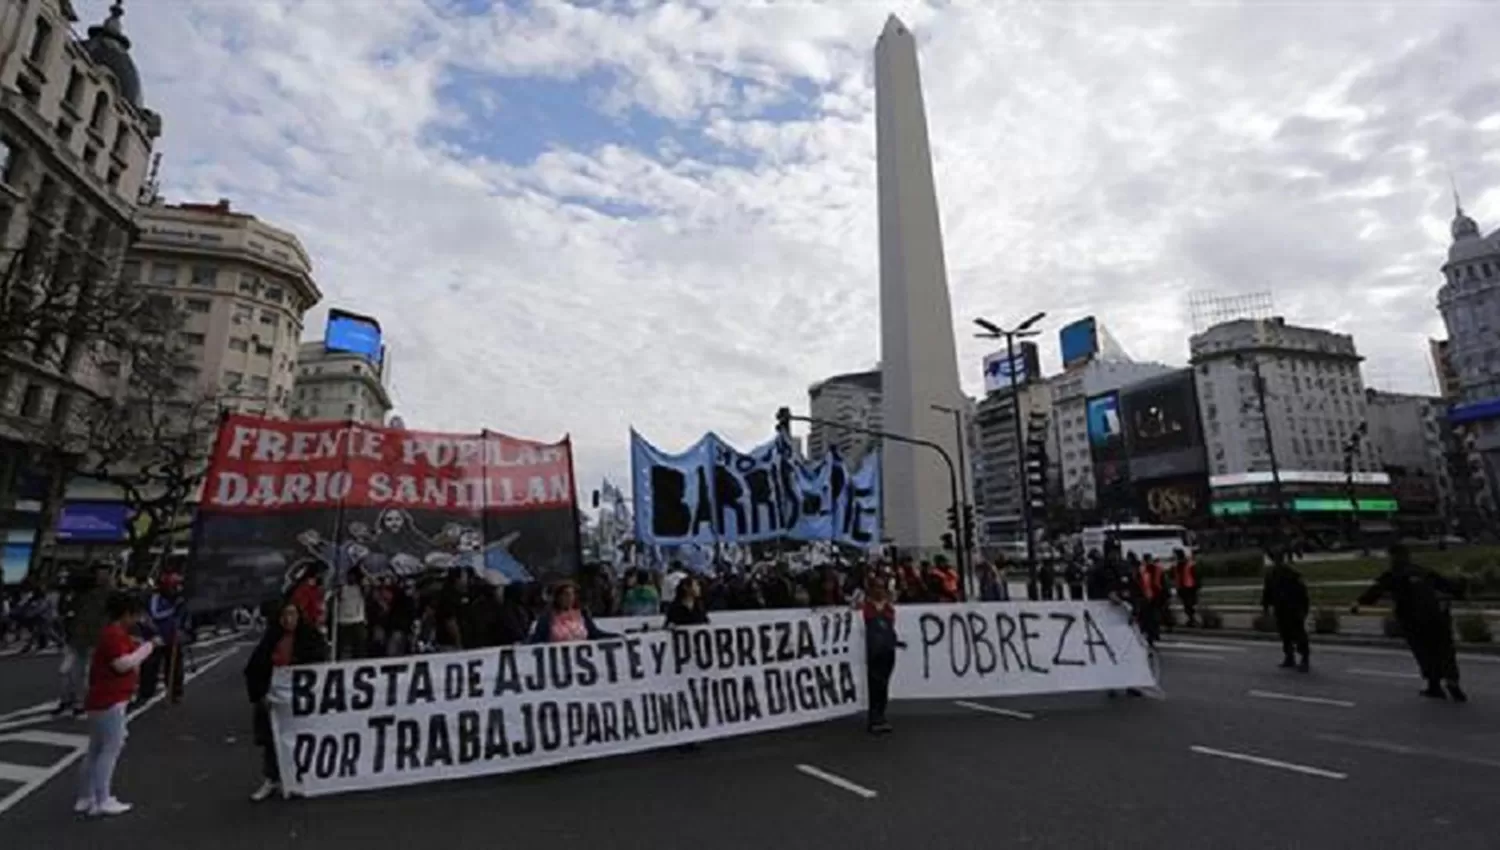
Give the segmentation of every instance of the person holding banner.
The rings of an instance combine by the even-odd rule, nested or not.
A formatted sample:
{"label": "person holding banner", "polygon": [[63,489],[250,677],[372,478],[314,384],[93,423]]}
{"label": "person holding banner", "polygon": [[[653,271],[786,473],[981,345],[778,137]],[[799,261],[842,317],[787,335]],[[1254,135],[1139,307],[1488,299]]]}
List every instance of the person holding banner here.
{"label": "person holding banner", "polygon": [[274,668],[322,662],[327,659],[327,649],[320,632],[303,618],[299,606],[289,602],[282,605],[274,622],[269,623],[261,640],[251,654],[244,671],[247,694],[253,706],[253,732],[255,743],[262,748],[262,785],[250,796],[253,802],[263,801],[281,791],[281,780],[267,701]]}
{"label": "person holding banner", "polygon": [[895,668],[897,648],[905,648],[905,643],[899,639],[896,629],[896,613],[888,590],[883,583],[871,583],[867,591],[862,611],[865,624],[868,692],[869,700],[867,719],[869,732],[873,734],[888,734],[893,730],[886,718],[886,710],[889,700],[890,680]]}
{"label": "person holding banner", "polygon": [[533,627],[529,644],[558,643],[587,640],[598,640],[618,636],[599,629],[590,615],[579,607],[577,588],[572,581],[563,581],[554,586],[550,609],[539,617]]}

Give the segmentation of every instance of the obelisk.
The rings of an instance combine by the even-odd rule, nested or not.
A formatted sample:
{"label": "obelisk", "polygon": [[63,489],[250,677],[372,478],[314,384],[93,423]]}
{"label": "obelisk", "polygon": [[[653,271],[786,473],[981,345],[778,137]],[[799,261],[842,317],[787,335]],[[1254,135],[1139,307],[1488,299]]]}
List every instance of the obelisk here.
{"label": "obelisk", "polygon": [[[884,430],[937,443],[957,462],[957,434],[953,413],[933,409],[937,406],[968,412],[958,379],[956,346],[915,40],[909,29],[893,14],[887,21],[875,47],[875,74],[880,262],[881,358]],[[883,443],[882,472],[885,535],[901,548],[919,548],[929,555],[935,554],[945,531],[951,496],[948,468],[932,449],[888,440]]]}

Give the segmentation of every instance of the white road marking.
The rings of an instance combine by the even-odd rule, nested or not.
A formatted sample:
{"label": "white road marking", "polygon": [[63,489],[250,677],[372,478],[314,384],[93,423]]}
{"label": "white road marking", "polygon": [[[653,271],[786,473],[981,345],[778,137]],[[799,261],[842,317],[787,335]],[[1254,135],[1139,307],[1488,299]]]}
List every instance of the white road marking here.
{"label": "white road marking", "polygon": [[1221,661],[1225,659],[1225,656],[1220,654],[1201,651],[1186,651],[1180,650],[1170,647],[1164,647],[1158,646],[1157,652],[1163,655],[1184,658],[1188,658],[1200,660]]}
{"label": "white road marking", "polygon": [[1239,761],[1266,767],[1270,767],[1322,778],[1342,780],[1347,778],[1347,774],[1316,767],[1287,762],[1248,754],[1216,749],[1193,744],[1189,749],[1195,753]]}
{"label": "white road marking", "polygon": [[1035,720],[1035,715],[1031,713],[973,702],[959,700],[952,704],[976,711],[989,713],[1024,720]]}
{"label": "white road marking", "polygon": [[1415,680],[1420,680],[1420,676],[1414,673],[1389,671],[1364,668],[1349,668],[1344,672],[1355,675],[1379,677]]}
{"label": "white road marking", "polygon": [[33,781],[39,776],[46,772],[46,768],[34,766],[0,762],[0,780],[14,783],[25,784]]}
{"label": "white road marking", "polygon": [[1161,649],[1193,651],[1222,652],[1231,652],[1242,653],[1246,651],[1245,647],[1221,643],[1186,642],[1180,641],[1158,642],[1157,647]]}
{"label": "white road marking", "polygon": [[1403,755],[1424,756],[1466,764],[1500,769],[1500,760],[1491,759],[1460,753],[1455,753],[1378,740],[1352,738],[1336,734],[1322,734],[1315,736],[1320,740],[1384,752]]}
{"label": "white road marking", "polygon": [[0,741],[15,741],[69,749],[87,746],[90,738],[86,735],[53,732],[42,730],[27,731],[7,734],[0,736]]}
{"label": "white road marking", "polygon": [[877,792],[837,775],[808,764],[799,764],[795,766],[799,772],[855,794],[864,799],[872,799],[878,796]]}
{"label": "white road marking", "polygon": [[[1336,653],[1387,657],[1412,658],[1408,649],[1395,647],[1389,648],[1357,646],[1317,643],[1317,650],[1320,654],[1327,653]],[[1457,657],[1460,663],[1500,664],[1500,655],[1492,655],[1460,652]],[[1268,640],[1223,638],[1224,641],[1233,641],[1240,646],[1257,646],[1280,649],[1278,644]]]}
{"label": "white road marking", "polygon": [[[83,742],[67,755],[49,767],[45,768],[8,795],[0,799],[0,817],[30,795],[77,762],[86,752],[87,736],[38,731],[30,731],[20,733],[13,733],[5,737],[27,736],[46,736],[54,740],[65,738]],[[184,684],[192,681],[210,670],[238,650],[237,646],[200,663],[197,669],[185,675]],[[166,698],[165,692],[160,692],[149,701],[128,714],[126,719],[131,721]],[[47,741],[33,741],[40,744]]]}
{"label": "white road marking", "polygon": [[1311,704],[1348,708],[1355,708],[1355,703],[1351,701],[1319,697],[1307,696],[1260,690],[1249,690],[1246,695],[1256,698],[1299,702]]}
{"label": "white road marking", "polygon": [[16,718],[35,714],[46,713],[50,714],[52,710],[56,708],[58,704],[57,700],[52,700],[34,705],[29,707],[8,712],[0,716],[0,723]]}

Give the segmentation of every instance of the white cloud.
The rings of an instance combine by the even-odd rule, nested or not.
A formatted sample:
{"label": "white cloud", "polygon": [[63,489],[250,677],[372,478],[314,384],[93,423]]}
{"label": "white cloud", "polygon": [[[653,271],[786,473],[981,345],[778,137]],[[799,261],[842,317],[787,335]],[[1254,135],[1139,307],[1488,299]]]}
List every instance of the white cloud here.
{"label": "white cloud", "polygon": [[[380,315],[393,347],[401,413],[416,427],[503,430],[541,438],[573,432],[581,482],[624,473],[629,425],[674,448],[712,428],[744,444],[765,437],[777,405],[804,405],[807,384],[834,372],[870,366],[878,356],[876,215],[870,53],[887,9],[865,4],[648,3],[644,2],[498,4],[481,12],[417,0],[183,0],[130,6],[126,18],[149,104],[165,116],[165,186],[170,199],[233,198],[238,206],[298,232],[313,253],[327,301]],[[1446,171],[1452,169],[1482,225],[1500,227],[1500,134],[1492,69],[1479,34],[1500,24],[1495,7],[1481,4],[1162,6],[1080,4],[893,6],[918,31],[965,386],[977,392],[983,345],[967,334],[968,317],[1014,318],[1045,308],[1056,324],[1093,311],[1137,357],[1184,360],[1187,292],[1272,290],[1289,320],[1353,331],[1377,381],[1412,390],[1429,386],[1424,337],[1443,333],[1434,305],[1450,212]],[[620,136],[566,144],[517,164],[442,140],[453,127],[501,142],[525,131],[507,96],[531,78],[587,83],[558,113],[603,109]],[[495,89],[472,98],[473,114],[457,114],[443,90],[464,74],[491,77]],[[663,120],[668,138],[635,139],[625,129],[633,114]],[[84,0],[85,24],[102,18],[105,0]]]}

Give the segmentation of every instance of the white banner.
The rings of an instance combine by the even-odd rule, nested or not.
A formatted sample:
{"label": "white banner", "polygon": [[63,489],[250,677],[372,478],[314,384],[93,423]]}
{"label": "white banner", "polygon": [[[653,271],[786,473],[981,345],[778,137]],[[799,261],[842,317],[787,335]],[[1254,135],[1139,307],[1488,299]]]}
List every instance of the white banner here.
{"label": "white banner", "polygon": [[501,773],[811,723],[862,711],[867,703],[862,623],[856,612],[823,613],[788,610],[741,613],[733,624],[650,632],[599,641],[521,646],[279,669],[274,676],[272,721],[285,788],[309,796]]}
{"label": "white banner", "polygon": [[892,699],[998,697],[1076,691],[1156,686],[1146,647],[1122,606],[1102,601],[1057,601],[1053,602],[1006,602],[897,606],[897,631],[908,647],[900,651],[891,686]]}

